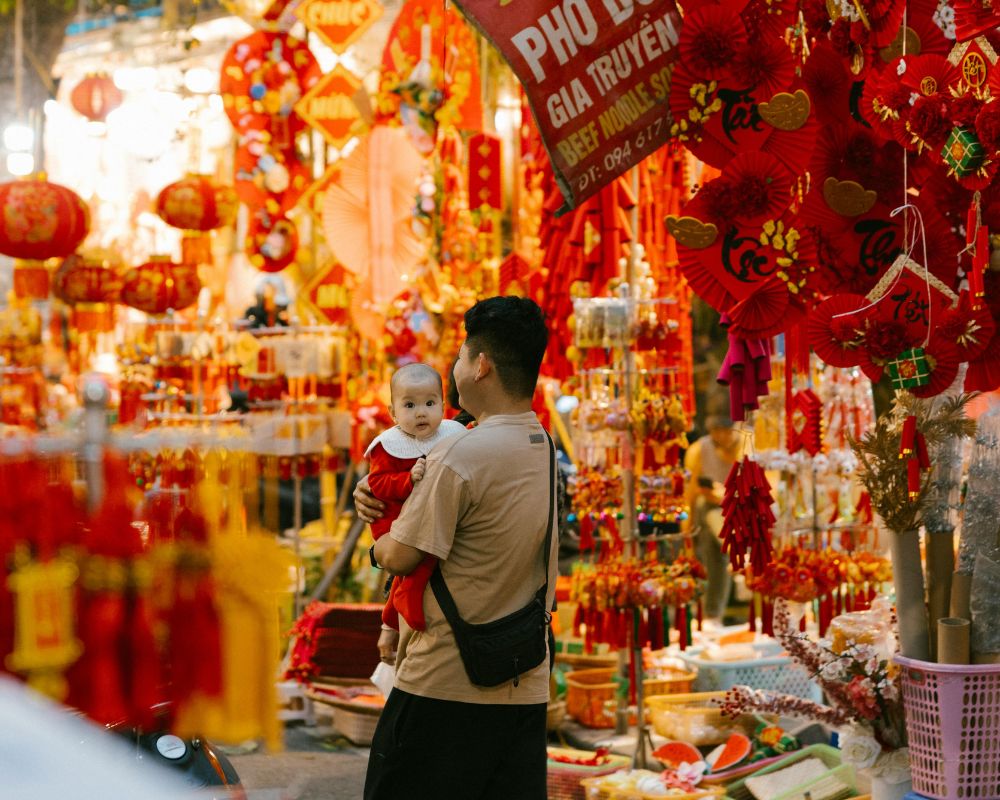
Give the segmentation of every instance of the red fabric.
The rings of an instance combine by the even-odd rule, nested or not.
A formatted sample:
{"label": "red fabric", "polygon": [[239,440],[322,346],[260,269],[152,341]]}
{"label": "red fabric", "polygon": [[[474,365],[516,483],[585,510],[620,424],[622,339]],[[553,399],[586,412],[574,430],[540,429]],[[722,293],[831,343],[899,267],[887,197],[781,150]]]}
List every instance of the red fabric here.
{"label": "red fabric", "polygon": [[[418,459],[414,458],[405,459],[392,456],[378,443],[371,451],[371,467],[368,479],[370,489],[376,497],[386,503],[385,515],[371,525],[373,537],[377,540],[389,531],[393,522],[399,515],[403,504],[413,487],[410,471]],[[423,593],[438,560],[432,556],[427,556],[410,575],[397,578],[393,582],[391,592],[383,610],[382,621],[395,629],[399,628],[398,616],[402,616],[411,628],[422,631],[427,628],[423,612]]]}
{"label": "red fabric", "polygon": [[413,458],[405,459],[391,456],[379,442],[372,450],[370,456],[371,465],[368,480],[370,491],[386,505],[383,517],[372,524],[372,533],[376,540],[389,531],[391,525],[399,515],[404,501],[409,495],[413,488],[410,471],[419,459]]}

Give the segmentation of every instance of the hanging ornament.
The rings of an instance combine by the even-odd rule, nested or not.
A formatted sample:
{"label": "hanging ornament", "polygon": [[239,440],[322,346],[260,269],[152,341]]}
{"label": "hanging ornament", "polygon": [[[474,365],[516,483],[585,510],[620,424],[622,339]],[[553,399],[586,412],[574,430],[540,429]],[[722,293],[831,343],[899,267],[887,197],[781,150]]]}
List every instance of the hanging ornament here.
{"label": "hanging ornament", "polygon": [[727,554],[734,569],[742,569],[746,563],[748,553],[750,567],[756,575],[764,572],[772,554],[771,530],[776,520],[772,508],[773,500],[769,483],[764,472],[759,465],[747,456],[741,461],[735,462],[726,479],[722,510],[724,521],[720,536],[722,543],[722,551]]}
{"label": "hanging ornament", "polygon": [[123,100],[122,94],[106,71],[89,74],[76,85],[70,94],[70,101],[75,110],[91,121],[98,122],[104,122],[109,114],[121,105]]}
{"label": "hanging ornament", "polygon": [[237,197],[232,188],[218,183],[208,176],[189,174],[184,178],[165,187],[156,198],[155,208],[157,215],[168,224],[184,231],[182,243],[182,262],[189,264],[211,264],[213,260],[211,250],[211,239],[206,233],[214,229],[233,224],[238,207]]}
{"label": "hanging ornament", "polygon": [[169,256],[152,256],[148,262],[127,269],[124,274],[121,292],[122,302],[149,314],[164,314],[171,310],[182,310],[196,301],[201,288],[195,264],[174,264]]}

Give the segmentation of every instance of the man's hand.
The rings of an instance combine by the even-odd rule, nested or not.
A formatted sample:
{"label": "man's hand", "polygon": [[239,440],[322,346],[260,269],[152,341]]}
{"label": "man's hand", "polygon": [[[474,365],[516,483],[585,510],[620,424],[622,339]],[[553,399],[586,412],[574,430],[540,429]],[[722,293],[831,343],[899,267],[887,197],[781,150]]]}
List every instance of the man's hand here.
{"label": "man's hand", "polygon": [[372,523],[384,515],[385,504],[374,496],[369,489],[368,479],[367,476],[357,483],[353,495],[356,509],[359,517],[366,523]]}
{"label": "man's hand", "polygon": [[425,473],[426,458],[419,458],[411,469],[411,480],[415,483],[419,482],[423,477]]}
{"label": "man's hand", "polygon": [[378,648],[380,660],[389,665],[394,665],[395,663],[399,637],[399,632],[393,629],[388,629],[383,627],[378,640]]}

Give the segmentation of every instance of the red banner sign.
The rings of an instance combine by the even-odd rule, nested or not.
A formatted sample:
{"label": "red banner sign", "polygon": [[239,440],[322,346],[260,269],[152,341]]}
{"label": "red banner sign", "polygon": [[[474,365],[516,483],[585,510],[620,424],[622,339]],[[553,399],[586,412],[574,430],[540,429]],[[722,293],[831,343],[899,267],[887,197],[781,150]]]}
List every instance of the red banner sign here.
{"label": "red banner sign", "polygon": [[658,149],[668,140],[670,124],[667,105],[681,22],[674,0],[457,0],[456,4],[498,49],[523,84],[565,200],[562,211],[570,210]]}
{"label": "red banner sign", "polygon": [[383,7],[375,0],[306,0],[297,7],[295,12],[309,30],[315,32],[337,54],[342,53],[362,36],[383,14]]}

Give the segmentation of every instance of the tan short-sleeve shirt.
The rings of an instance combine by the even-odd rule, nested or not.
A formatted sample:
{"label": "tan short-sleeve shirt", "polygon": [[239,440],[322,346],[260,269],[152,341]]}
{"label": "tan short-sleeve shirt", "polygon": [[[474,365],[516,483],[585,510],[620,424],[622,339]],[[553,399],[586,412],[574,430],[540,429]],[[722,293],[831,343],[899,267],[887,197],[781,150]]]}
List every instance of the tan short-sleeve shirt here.
{"label": "tan short-sleeve shirt", "polygon": [[[394,539],[440,558],[442,573],[464,621],[483,624],[511,613],[526,605],[544,581],[543,551],[550,500],[549,441],[533,412],[518,415],[492,416],[475,428],[444,441],[429,454],[424,479],[418,482],[389,533]],[[532,704],[548,701],[548,661],[521,677],[516,688],[512,682],[491,688],[475,687],[467,677],[451,630],[428,584],[424,593],[425,631],[414,631],[403,625],[397,660],[396,686],[408,692],[429,698],[487,704]],[[551,607],[555,589],[557,530],[553,523],[547,604]]]}

